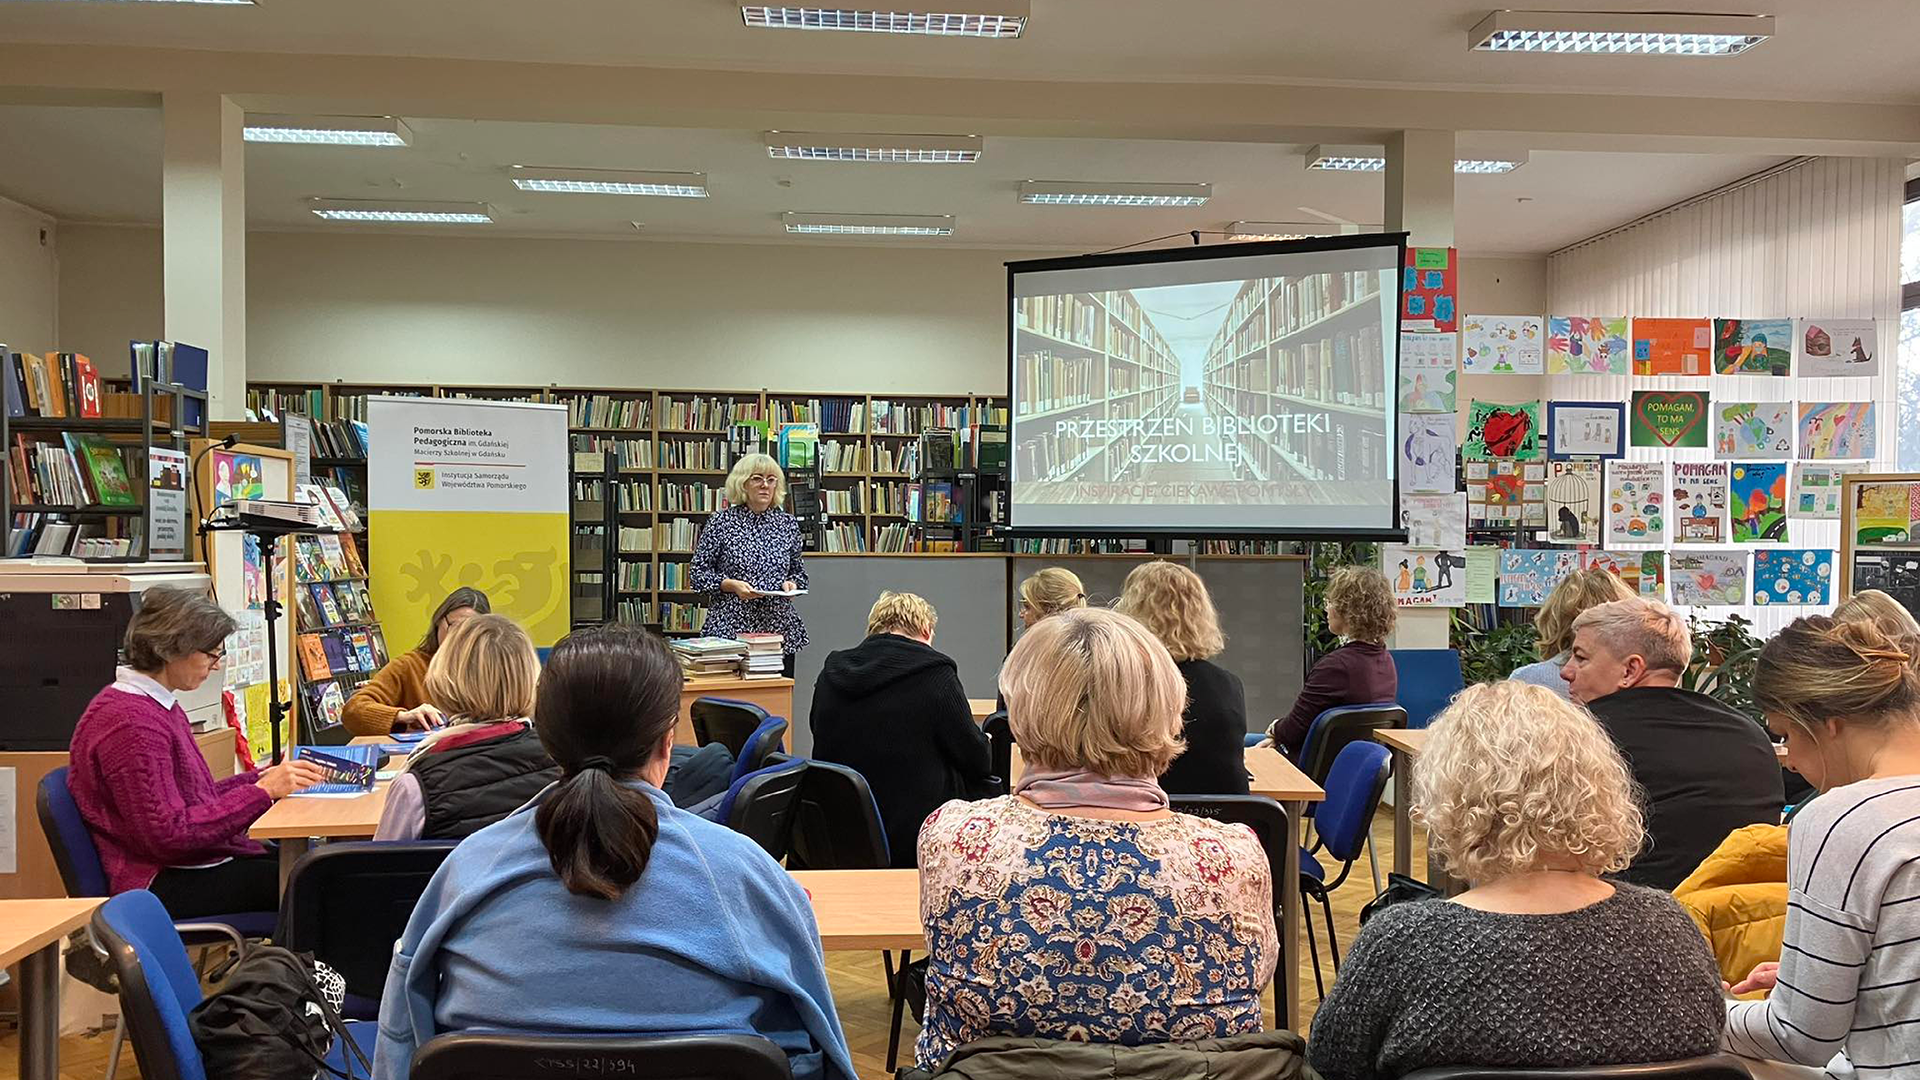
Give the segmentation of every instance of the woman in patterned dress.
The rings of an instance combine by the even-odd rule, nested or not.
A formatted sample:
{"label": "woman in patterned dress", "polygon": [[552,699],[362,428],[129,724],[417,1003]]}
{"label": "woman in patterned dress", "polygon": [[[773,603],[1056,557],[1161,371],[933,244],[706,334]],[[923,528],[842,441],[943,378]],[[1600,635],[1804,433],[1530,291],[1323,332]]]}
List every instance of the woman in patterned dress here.
{"label": "woman in patterned dress", "polygon": [[771,456],[756,453],[742,456],[732,467],[725,486],[728,505],[711,516],[702,532],[689,570],[693,588],[715,594],[702,632],[710,636],[735,637],[742,633],[778,633],[784,636],[785,674],[792,677],[796,652],[808,644],[805,626],[789,597],[769,593],[807,588],[807,577],[802,558],[802,537],[798,520],[781,508],[786,491],[784,472]]}
{"label": "woman in patterned dress", "polygon": [[916,1051],[918,1067],[932,1071],[962,1045],[994,1034],[1128,1045],[1219,1038],[1262,1030],[1261,994],[1274,972],[1278,952],[1269,866],[1255,835],[1245,828],[1174,813],[1156,779],[1181,750],[1186,686],[1166,647],[1137,621],[1109,609],[1068,610],[1037,623],[1023,636],[1002,668],[1000,684],[1026,768],[1010,797],[942,805],[924,824],[918,839],[922,916],[929,944],[925,1020]]}

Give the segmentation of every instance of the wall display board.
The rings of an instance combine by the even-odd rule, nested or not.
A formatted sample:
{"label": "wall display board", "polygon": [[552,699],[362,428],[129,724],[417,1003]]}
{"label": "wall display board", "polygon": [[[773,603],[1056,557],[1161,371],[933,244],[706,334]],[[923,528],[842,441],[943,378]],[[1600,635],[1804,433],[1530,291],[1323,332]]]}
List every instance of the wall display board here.
{"label": "wall display board", "polygon": [[1561,459],[1572,457],[1621,458],[1626,450],[1626,406],[1619,402],[1547,401],[1548,457]]}
{"label": "wall display board", "polygon": [[1708,423],[1709,401],[1707,393],[1698,391],[1634,391],[1632,395],[1630,421],[1630,444],[1635,447],[1656,448],[1705,448],[1708,444]]}
{"label": "wall display board", "polygon": [[1843,479],[1839,584],[1842,599],[1869,588],[1887,592],[1914,614],[1920,617],[1920,544],[1915,538],[1920,536],[1920,473],[1865,473],[1848,475]]}

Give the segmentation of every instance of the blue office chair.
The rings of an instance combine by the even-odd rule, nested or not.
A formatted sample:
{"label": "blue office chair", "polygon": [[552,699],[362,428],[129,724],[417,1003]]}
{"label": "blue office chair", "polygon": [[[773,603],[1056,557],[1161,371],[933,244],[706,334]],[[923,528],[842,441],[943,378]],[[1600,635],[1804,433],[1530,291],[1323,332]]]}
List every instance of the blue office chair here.
{"label": "blue office chair", "polygon": [[343,977],[347,988],[340,1014],[346,1019],[376,1020],[396,941],[401,937],[423,891],[458,842],[449,840],[336,843],[319,846],[302,857],[290,872],[284,890],[275,941],[288,949],[311,954]]}
{"label": "blue office chair", "polygon": [[[91,927],[115,971],[121,1005],[143,1080],[208,1080],[201,1054],[188,1025],[188,1015],[204,998],[180,936],[157,897],[142,889],[114,896],[94,912]],[[349,1034],[369,1058],[375,1037],[375,1024],[349,1021]],[[328,1064],[344,1072],[349,1048],[337,1040],[328,1056]]]}
{"label": "blue office chair", "polygon": [[1739,1058],[1725,1053],[1673,1062],[1564,1068],[1501,1068],[1474,1066],[1444,1066],[1422,1069],[1406,1075],[1400,1080],[1752,1080],[1752,1075]]}
{"label": "blue office chair", "polygon": [[793,822],[799,805],[800,791],[809,763],[806,759],[791,759],[752,772],[735,781],[703,815],[753,839],[776,860],[786,859],[790,848]]}
{"label": "blue office chair", "polygon": [[789,725],[785,718],[776,716],[766,716],[749,735],[737,750],[732,777],[734,781],[765,766],[768,762],[768,755],[782,750],[783,739]]}
{"label": "blue office chair", "polygon": [[[1318,901],[1323,908],[1334,969],[1338,971],[1339,958],[1329,894],[1345,882],[1353,866],[1367,848],[1371,825],[1390,774],[1391,756],[1387,748],[1379,743],[1354,741],[1341,750],[1325,782],[1326,798],[1316,817],[1316,842],[1313,850],[1301,852],[1301,895]],[[1320,997],[1325,996],[1313,922],[1310,917],[1305,920],[1309,947]],[[1325,868],[1317,856],[1322,852],[1341,864],[1338,875],[1329,882]]]}
{"label": "blue office chair", "polygon": [[689,709],[689,718],[697,746],[703,746],[711,742],[722,742],[738,760],[748,739],[770,715],[761,707],[751,702],[707,696],[696,699]]}
{"label": "blue office chair", "polygon": [[791,1080],[790,1064],[784,1052],[763,1037],[744,1035],[683,1036],[652,1038],[621,1036],[537,1036],[475,1033],[441,1035],[416,1050],[409,1073],[414,1080],[523,1080],[552,1076],[615,1076],[668,1078],[675,1080]]}
{"label": "blue office chair", "polygon": [[1396,667],[1398,682],[1397,702],[1407,713],[1409,728],[1422,729],[1465,687],[1458,650],[1447,649],[1398,649],[1387,650]]}

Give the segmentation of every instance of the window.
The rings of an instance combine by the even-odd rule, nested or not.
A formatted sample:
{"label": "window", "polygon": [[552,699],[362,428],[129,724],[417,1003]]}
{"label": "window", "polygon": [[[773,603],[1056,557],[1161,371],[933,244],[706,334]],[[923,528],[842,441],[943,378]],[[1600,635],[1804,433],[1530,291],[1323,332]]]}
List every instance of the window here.
{"label": "window", "polygon": [[1902,301],[1897,372],[1897,390],[1899,425],[1897,467],[1904,471],[1920,471],[1920,177],[1907,181],[1903,216],[1902,269]]}

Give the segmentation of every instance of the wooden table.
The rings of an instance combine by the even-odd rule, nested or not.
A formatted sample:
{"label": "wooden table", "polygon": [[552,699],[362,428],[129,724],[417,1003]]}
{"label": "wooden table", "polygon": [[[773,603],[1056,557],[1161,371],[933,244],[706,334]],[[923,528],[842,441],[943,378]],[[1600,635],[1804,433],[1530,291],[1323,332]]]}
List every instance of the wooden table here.
{"label": "wooden table", "polygon": [[[1292,833],[1281,868],[1272,868],[1280,895],[1280,924],[1277,928],[1286,960],[1278,974],[1282,990],[1280,1017],[1287,1029],[1298,1031],[1300,993],[1299,974],[1301,900],[1299,890],[1300,867],[1299,860],[1306,804],[1324,801],[1326,793],[1281,753],[1269,747],[1247,747],[1243,755],[1250,778],[1250,792],[1280,802],[1286,810]],[[1024,769],[1017,744],[1012,750],[1010,780],[1017,780]]]}
{"label": "wooden table", "polygon": [[997,699],[969,699],[970,709],[974,720],[977,724],[983,722],[990,715],[998,709]]}
{"label": "wooden table", "polygon": [[[1392,752],[1391,769],[1394,787],[1394,841],[1393,872],[1411,876],[1412,838],[1411,806],[1412,802],[1412,764],[1423,750],[1428,734],[1427,729],[1389,729],[1374,731],[1373,738]],[[1432,861],[1429,855],[1428,877],[1432,879]]]}
{"label": "wooden table", "polygon": [[772,715],[786,718],[789,723],[789,735],[800,721],[792,715],[794,680],[789,678],[745,680],[736,677],[689,679],[684,683],[681,693],[680,712],[675,738],[677,744],[691,746],[696,744],[691,722],[691,707],[698,698],[708,696],[744,701],[757,705]]}
{"label": "wooden table", "polygon": [[18,966],[17,981],[19,997],[19,1076],[24,1080],[55,1080],[59,1077],[60,977],[60,950],[69,933],[85,925],[104,900],[99,898],[74,899],[19,899],[0,901],[0,968]]}
{"label": "wooden table", "polygon": [[912,869],[791,871],[791,876],[810,893],[824,950],[828,951],[925,950],[926,944],[919,905],[920,898],[918,870]]}
{"label": "wooden table", "polygon": [[[262,841],[273,840],[279,843],[280,888],[284,891],[292,866],[310,849],[312,839],[372,839],[382,815],[391,781],[377,781],[372,792],[351,798],[307,797],[290,796],[279,800],[248,829],[249,838]],[[362,736],[351,739],[351,745],[392,743],[392,738],[381,736]]]}

